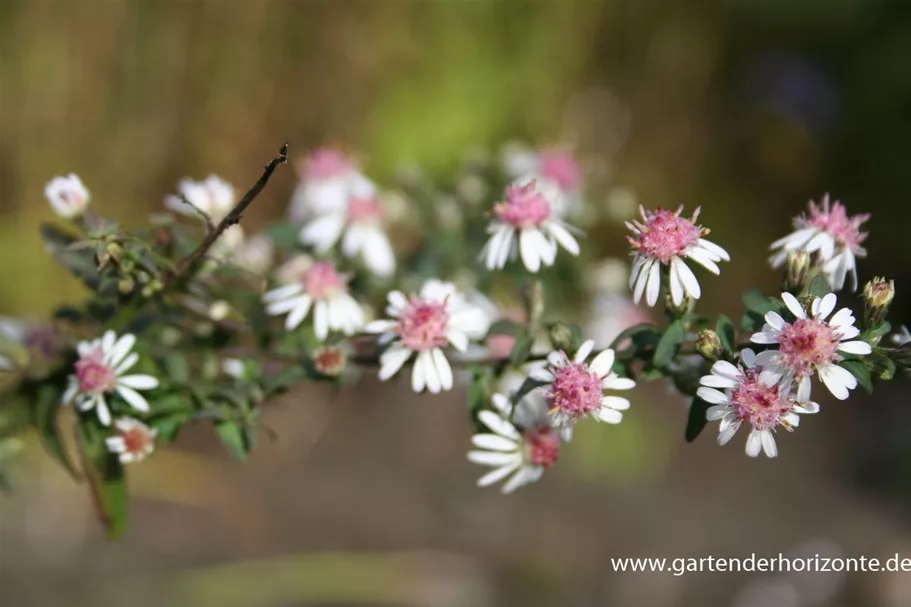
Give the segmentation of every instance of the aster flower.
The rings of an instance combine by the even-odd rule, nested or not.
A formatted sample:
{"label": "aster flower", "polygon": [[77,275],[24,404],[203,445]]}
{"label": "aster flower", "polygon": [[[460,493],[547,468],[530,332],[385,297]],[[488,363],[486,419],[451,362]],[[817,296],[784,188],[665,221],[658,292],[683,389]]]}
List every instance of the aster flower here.
{"label": "aster flower", "polygon": [[590,416],[599,421],[614,424],[621,423],[624,411],[631,407],[628,399],[617,396],[604,394],[604,390],[629,390],[636,386],[632,379],[620,377],[612,371],[615,355],[614,350],[606,349],[596,355],[590,363],[585,362],[594,348],[594,341],[588,340],[579,347],[573,359],[569,359],[563,351],[553,351],[547,356],[548,366],[534,367],[528,375],[533,379],[547,384],[542,390],[543,394],[551,400],[551,413],[557,426],[569,426]]}
{"label": "aster flower", "polygon": [[898,331],[891,336],[891,341],[899,347],[901,347],[911,342],[911,333],[906,326],[901,326],[899,331]]}
{"label": "aster flower", "polygon": [[368,269],[380,276],[390,276],[395,270],[395,260],[392,248],[384,229],[385,215],[375,186],[364,178],[351,185],[349,194],[344,203],[340,208],[318,215],[301,229],[300,239],[303,244],[313,246],[317,252],[324,253],[330,249],[341,239],[342,243],[342,253],[347,257],[351,258],[359,256]]}
{"label": "aster flower", "polygon": [[124,417],[116,420],[113,425],[117,432],[115,436],[106,438],[106,446],[111,453],[116,453],[122,463],[129,463],[141,461],[153,452],[155,447],[155,440],[158,430],[150,428],[139,420]]}
{"label": "aster flower", "polygon": [[364,324],[363,310],[358,303],[348,292],[347,285],[351,277],[340,273],[331,261],[318,261],[310,264],[298,274],[295,281],[267,292],[262,299],[267,305],[267,313],[271,315],[280,315],[287,314],[285,326],[288,331],[296,329],[313,309],[315,336],[321,341],[326,339],[330,330],[340,331],[347,335],[351,335]]}
{"label": "aster flower", "polygon": [[526,268],[531,272],[536,272],[543,266],[552,266],[555,260],[558,245],[574,256],[579,254],[579,245],[565,225],[556,216],[554,202],[539,189],[537,181],[532,180],[523,185],[515,184],[506,187],[506,201],[494,205],[493,213],[495,218],[487,230],[492,235],[481,253],[489,270],[500,269],[504,267],[508,259],[515,256],[517,250]]}
{"label": "aster flower", "polygon": [[720,421],[718,441],[721,446],[727,444],[745,421],[752,428],[746,443],[746,454],[755,458],[763,450],[768,458],[775,458],[778,453],[774,432],[780,427],[790,432],[799,425],[799,414],[812,414],[818,412],[819,406],[809,400],[809,384],[802,384],[796,395],[775,385],[770,385],[762,381],[760,368],[756,366],[758,357],[752,350],[746,349],[741,352],[742,365],[736,366],[726,361],[718,361],[713,365],[711,375],[702,376],[697,394],[701,399],[711,404],[706,413],[707,421]]}
{"label": "aster flower", "polygon": [[559,217],[580,211],[582,202],[581,193],[583,182],[583,173],[581,165],[576,157],[567,149],[554,147],[537,150],[524,149],[512,150],[504,154],[504,163],[507,173],[513,177],[517,185],[524,185],[535,179],[539,188],[554,205],[554,212]]}
{"label": "aster flower", "polygon": [[137,339],[133,334],[125,334],[118,338],[114,331],[108,330],[100,339],[80,342],[77,347],[79,358],[75,364],[75,374],[70,376],[69,385],[62,398],[65,404],[74,403],[80,410],[85,411],[94,408],[102,425],[109,426],[111,419],[109,400],[115,393],[134,409],[144,412],[149,411],[149,402],[137,391],[155,389],[159,384],[158,379],[150,375],[123,375],[139,361],[139,355],[132,351]]}
{"label": "aster flower", "polygon": [[777,345],[778,349],[764,351],[757,355],[757,363],[762,367],[761,380],[770,385],[782,381],[785,388],[793,381],[800,381],[800,390],[809,395],[810,377],[816,372],[829,390],[837,399],[844,400],[857,385],[857,380],[849,371],[836,363],[843,360],[842,354],[865,355],[872,353],[872,347],[866,342],[854,339],[861,331],[854,325],[855,319],[850,308],[843,308],[826,321],[835,308],[837,301],[836,294],[830,293],[822,298],[815,298],[812,303],[809,316],[795,296],[789,293],[783,293],[782,298],[795,320],[790,322],[784,320],[777,312],[771,311],[765,315],[766,322],[760,331],[751,336],[752,343]]}
{"label": "aster flower", "polygon": [[294,193],[289,210],[290,219],[297,223],[303,223],[315,216],[331,213],[343,212],[353,190],[372,187],[368,179],[361,174],[355,161],[340,150],[326,147],[314,151],[301,166],[299,172],[301,181]]}
{"label": "aster flower", "polygon": [[232,185],[218,176],[213,174],[201,181],[195,181],[191,179],[183,179],[178,184],[178,195],[170,195],[165,198],[164,204],[169,210],[182,215],[200,218],[200,213],[206,214],[212,222],[219,222],[233,209],[235,202],[235,191]]}
{"label": "aster flower", "polygon": [[812,200],[808,203],[808,215],[803,214],[794,219],[794,232],[772,243],[770,248],[777,251],[769,260],[774,268],[781,267],[786,262],[789,252],[804,251],[816,255],[833,290],[843,288],[846,277],[849,273],[852,279],[852,291],[857,289],[856,258],[866,257],[866,251],[861,245],[869,234],[861,231],[861,225],[869,219],[869,214],[862,214],[849,217],[845,207],[837,201],[831,204],[827,193],[818,207]]}
{"label": "aster flower", "polygon": [[90,197],[88,191],[79,177],[72,173],[66,176],[58,176],[53,178],[45,187],[44,193],[55,213],[62,218],[71,219],[80,216],[88,206]]}
{"label": "aster flower", "polygon": [[468,348],[469,340],[482,338],[487,330],[489,323],[483,311],[467,302],[451,283],[431,280],[425,283],[419,294],[408,297],[399,291],[389,292],[386,312],[393,320],[379,320],[369,323],[365,329],[368,333],[378,333],[380,343],[392,342],[391,346],[384,351],[380,358],[379,378],[384,381],[395,375],[412,355],[416,355],[411,377],[412,388],[416,393],[426,389],[433,393],[451,389],[453,385],[453,373],[443,349],[449,345],[463,352]]}
{"label": "aster flower", "polygon": [[542,410],[524,400],[517,405],[514,423],[509,421],[512,405],[505,395],[497,393],[491,397],[496,411],[486,410],[479,412],[478,418],[491,432],[475,434],[472,438],[472,443],[478,449],[468,452],[468,459],[474,463],[494,468],[477,481],[478,486],[485,487],[511,476],[501,489],[502,493],[507,494],[522,486],[539,480],[545,470],[558,460],[560,449],[560,438],[548,422],[546,408]]}
{"label": "aster flower", "polygon": [[638,305],[644,293],[649,306],[654,306],[658,302],[661,286],[661,266],[668,266],[671,298],[675,305],[680,305],[686,295],[697,300],[701,295],[701,289],[695,275],[683,259],[692,260],[716,275],[720,273],[718,262],[731,260],[729,254],[722,248],[704,238],[710,230],[696,224],[700,209],[696,210],[691,219],[681,217],[682,206],[675,212],[660,209],[648,212],[640,205],[639,209],[642,221],[634,220],[625,224],[634,234],[627,237],[634,250],[633,254],[634,260],[629,282],[634,294],[634,300]]}

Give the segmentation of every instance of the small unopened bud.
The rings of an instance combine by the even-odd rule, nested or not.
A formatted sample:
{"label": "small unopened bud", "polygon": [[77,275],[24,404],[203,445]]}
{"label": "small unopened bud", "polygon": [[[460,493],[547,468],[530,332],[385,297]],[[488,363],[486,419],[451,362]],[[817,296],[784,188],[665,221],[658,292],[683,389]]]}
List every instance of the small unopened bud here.
{"label": "small unopened bud", "polygon": [[695,302],[689,295],[685,295],[680,303],[681,304],[675,304],[669,291],[665,299],[665,310],[668,316],[673,319],[681,318],[693,310]]}
{"label": "small unopened bud", "polygon": [[132,278],[126,277],[118,280],[118,289],[121,294],[125,295],[130,294],[134,290],[135,286],[135,282]]}
{"label": "small unopened bud", "polygon": [[559,322],[552,325],[549,330],[549,337],[555,350],[561,350],[568,353],[574,351],[577,345],[574,332],[570,326]]}
{"label": "small unopened bud", "polygon": [[312,359],[314,367],[320,374],[331,377],[337,377],[343,373],[347,365],[347,358],[344,352],[336,346],[325,346],[315,350],[312,354]]}
{"label": "small unopened bud", "polygon": [[880,326],[884,322],[890,306],[893,300],[895,294],[894,281],[883,278],[877,277],[867,283],[864,287],[863,292],[865,304],[864,324],[866,329],[872,329]]}
{"label": "small unopened bud", "polygon": [[695,343],[695,347],[698,353],[709,362],[716,362],[724,356],[724,350],[720,338],[716,332],[710,329],[706,329],[698,333],[697,338]]}
{"label": "small unopened bud", "polygon": [[810,254],[802,250],[789,253],[786,261],[784,282],[786,291],[800,291],[808,282],[811,266],[811,259]]}
{"label": "small unopened bud", "polygon": [[211,304],[208,310],[208,315],[210,319],[217,322],[225,319],[231,313],[231,307],[225,300],[218,300]]}
{"label": "small unopened bud", "polygon": [[126,253],[122,246],[118,243],[114,242],[107,243],[106,250],[107,256],[109,256],[113,261],[118,262],[122,261]]}

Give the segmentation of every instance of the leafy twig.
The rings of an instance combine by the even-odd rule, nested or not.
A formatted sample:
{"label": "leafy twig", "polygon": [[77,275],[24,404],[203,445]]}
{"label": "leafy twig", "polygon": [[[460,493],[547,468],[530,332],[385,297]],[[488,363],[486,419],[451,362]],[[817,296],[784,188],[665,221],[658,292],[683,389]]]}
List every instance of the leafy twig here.
{"label": "leafy twig", "polygon": [[178,197],[180,201],[192,208],[197,215],[204,220],[207,228],[207,232],[212,232],[215,228],[215,226],[210,215],[205,211],[186,198],[187,197],[181,193]]}

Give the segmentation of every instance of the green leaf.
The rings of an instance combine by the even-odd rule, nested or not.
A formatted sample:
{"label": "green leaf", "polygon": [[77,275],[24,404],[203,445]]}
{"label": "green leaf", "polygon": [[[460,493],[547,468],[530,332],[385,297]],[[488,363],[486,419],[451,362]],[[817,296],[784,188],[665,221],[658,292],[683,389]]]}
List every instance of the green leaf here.
{"label": "green leaf", "polygon": [[101,428],[93,418],[82,418],[79,433],[85,471],[99,516],[106,527],[108,539],[116,539],[126,530],[129,517],[129,500],[123,467],[117,456],[109,451],[105,443],[107,431]]}
{"label": "green leaf", "polygon": [[222,421],[215,425],[216,431],[224,444],[233,455],[240,461],[245,461],[247,456],[247,446],[242,428],[237,422],[231,421]]}
{"label": "green leaf", "polygon": [[685,433],[685,440],[688,442],[693,442],[703,430],[707,424],[706,413],[711,404],[696,396],[693,400],[689,412]]}
{"label": "green leaf", "polygon": [[718,317],[716,325],[716,332],[720,339],[722,345],[726,351],[733,354],[736,350],[735,335],[735,330],[731,320],[728,316],[723,314]]}
{"label": "green leaf", "polygon": [[524,381],[520,387],[511,396],[513,402],[518,403],[522,398],[533,390],[547,384],[528,377]]}
{"label": "green leaf", "polygon": [[891,330],[891,324],[887,321],[885,321],[877,327],[864,331],[859,338],[864,341],[872,342],[882,338],[884,336]]}
{"label": "green leaf", "polygon": [[300,233],[300,227],[290,222],[276,222],[266,227],[264,231],[271,239],[278,250],[290,250],[297,249],[300,245],[299,235]]}
{"label": "green leaf", "polygon": [[91,290],[97,291],[100,285],[100,276],[94,251],[90,248],[81,248],[70,246],[78,242],[75,236],[62,230],[53,224],[43,224],[40,228],[40,233],[50,255],[79,279]]}
{"label": "green leaf", "polygon": [[183,384],[188,383],[190,374],[188,362],[186,356],[180,353],[173,353],[165,361],[165,365],[167,372],[167,376],[172,383]]}
{"label": "green leaf", "polygon": [[862,361],[856,360],[845,360],[838,364],[853,374],[859,383],[868,393],[872,393],[873,389],[872,379],[870,370]]}
{"label": "green leaf", "polygon": [[685,330],[682,320],[676,320],[670,324],[664,334],[658,342],[652,362],[657,367],[662,368],[668,366],[673,360],[679,350],[682,343],[685,337]]}
{"label": "green leaf", "polygon": [[745,332],[751,333],[759,330],[763,326],[765,314],[770,311],[780,311],[781,303],[779,300],[765,296],[762,292],[757,289],[751,289],[742,294],[742,298],[745,308],[745,313],[741,320],[741,329]]}
{"label": "green leaf", "polygon": [[175,440],[179,431],[184,424],[188,421],[189,417],[188,413],[177,413],[156,418],[149,423],[150,426],[158,431],[158,439],[169,442]]}
{"label": "green leaf", "polygon": [[77,479],[81,479],[82,476],[70,459],[69,453],[63,441],[58,423],[58,418],[61,411],[61,393],[52,385],[44,385],[39,388],[34,414],[35,425],[45,449],[53,459],[60,463],[69,474]]}
{"label": "green leaf", "polygon": [[495,335],[503,335],[516,336],[525,330],[520,324],[508,319],[500,319],[493,323],[490,327],[487,333],[487,337]]}
{"label": "green leaf", "polygon": [[758,308],[766,304],[769,298],[759,289],[753,288],[744,292],[741,297],[743,303],[746,310],[750,310]]}
{"label": "green leaf", "polygon": [[806,293],[811,296],[821,298],[832,292],[832,289],[827,278],[823,275],[817,275],[808,286]]}
{"label": "green leaf", "polygon": [[533,337],[527,333],[524,333],[516,337],[516,340],[510,353],[510,362],[514,365],[519,365],[525,362],[530,355],[532,346],[534,341]]}

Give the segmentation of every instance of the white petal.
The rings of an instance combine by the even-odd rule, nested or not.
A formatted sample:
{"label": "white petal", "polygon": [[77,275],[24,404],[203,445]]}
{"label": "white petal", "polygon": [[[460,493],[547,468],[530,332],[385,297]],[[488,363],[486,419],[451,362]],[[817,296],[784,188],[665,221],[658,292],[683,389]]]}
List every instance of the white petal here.
{"label": "white petal", "polygon": [[842,308],[829,320],[828,324],[833,327],[849,326],[854,324],[855,320],[852,310],[849,308]]}
{"label": "white petal", "polygon": [[501,490],[503,494],[508,494],[522,486],[534,482],[539,479],[543,472],[543,468],[539,466],[533,467],[522,467],[517,472],[508,482],[504,484]]}
{"label": "white petal", "polygon": [[602,407],[596,414],[597,419],[604,422],[612,424],[619,424],[622,420],[623,414],[618,410],[607,407]]}
{"label": "white petal", "polygon": [[118,376],[131,368],[137,363],[139,359],[139,355],[135,352],[130,354],[116,367],[115,372]]}
{"label": "white petal", "polygon": [[439,377],[442,390],[451,390],[453,387],[453,373],[450,364],[441,349],[436,348],[432,350],[432,359]]}
{"label": "white petal", "polygon": [[126,446],[124,438],[120,436],[115,436],[106,438],[105,441],[108,451],[115,453],[121,453],[126,450]]}
{"label": "white petal", "polygon": [[369,323],[364,327],[364,331],[368,333],[383,333],[395,330],[398,326],[398,322],[391,320],[377,320]]}
{"label": "white petal", "polygon": [[125,334],[120,337],[108,353],[107,360],[108,364],[115,367],[118,366],[131,351],[135,345],[136,337],[131,334]]}
{"label": "white petal", "polygon": [[574,357],[574,361],[579,363],[584,362],[591,352],[594,346],[594,340],[587,340],[581,344],[576,353]]}
{"label": "white petal", "polygon": [[533,273],[538,272],[541,266],[541,258],[536,247],[537,241],[532,235],[538,231],[536,229],[528,228],[521,231],[519,238],[519,247],[520,253],[523,263],[528,270]]}
{"label": "white petal", "polygon": [[396,346],[392,346],[384,352],[380,357],[380,361],[381,367],[379,373],[379,379],[385,381],[394,375],[410,357],[413,351],[407,348]]}
{"label": "white petal", "polygon": [[321,300],[314,303],[314,332],[317,339],[324,342],[329,332],[329,324],[327,303]]}
{"label": "white petal", "polygon": [[839,344],[837,350],[842,352],[859,355],[867,355],[873,352],[870,344],[862,341],[847,341]]}
{"label": "white petal", "polygon": [[728,377],[717,375],[708,375],[703,377],[699,380],[701,385],[712,388],[727,389],[735,388],[739,385],[738,381]]}
{"label": "white petal", "polygon": [[548,231],[562,247],[572,255],[574,256],[578,256],[580,252],[579,244],[569,231],[557,222],[550,222],[547,226]]}
{"label": "white petal", "polygon": [[745,450],[747,455],[751,457],[757,457],[762,449],[762,437],[760,432],[754,429],[753,429],[748,436]]}
{"label": "white petal", "polygon": [[388,238],[384,232],[378,228],[367,230],[367,238],[362,250],[362,257],[366,266],[375,274],[383,277],[392,275],[395,271],[396,264],[394,252]]}
{"label": "white petal", "polygon": [[142,395],[131,388],[120,385],[116,389],[117,393],[133,408],[146,413],[149,409],[149,405],[145,398]]}
{"label": "white petal", "polygon": [[602,377],[606,375],[611,371],[615,358],[615,353],[612,349],[608,348],[599,353],[592,361],[590,365],[590,368],[597,376]]}
{"label": "white petal", "polygon": [[843,400],[847,399],[849,395],[849,390],[856,388],[857,384],[856,378],[847,370],[842,367],[832,364],[819,367],[819,377],[836,399]]}
{"label": "white petal", "polygon": [[815,414],[819,412],[820,408],[818,404],[814,402],[804,402],[803,404],[794,406],[793,410],[798,413],[803,414]]}
{"label": "white petal", "polygon": [[602,405],[618,411],[628,410],[630,407],[630,401],[624,398],[615,396],[606,396],[601,399]]}
{"label": "white petal", "polygon": [[496,434],[475,434],[471,440],[474,445],[480,448],[493,451],[506,452],[515,452],[517,448],[517,442]]}
{"label": "white petal", "polygon": [[330,213],[316,218],[308,224],[301,230],[300,237],[301,243],[305,245],[313,246],[318,253],[325,253],[337,242],[341,235],[345,225],[346,219],[346,215],[341,213]]}
{"label": "white petal", "polygon": [[469,344],[469,337],[464,332],[456,330],[449,330],[446,335],[447,339],[450,343],[457,351],[464,352],[467,348]]}
{"label": "white petal", "polygon": [[[750,338],[751,342],[759,344],[775,344],[779,343],[780,338],[778,333],[776,333],[763,331],[752,334]],[[772,326],[766,325],[770,328]]]}
{"label": "white petal", "polygon": [[785,291],[782,295],[782,299],[789,310],[798,318],[806,318],[806,313],[805,311],[797,299],[791,294]]}
{"label": "white petal", "polygon": [[822,298],[817,306],[814,300],[814,315],[821,320],[825,320],[833,311],[837,302],[837,296],[833,293],[829,293]]}
{"label": "white petal", "polygon": [[478,413],[479,420],[491,430],[498,435],[517,441],[522,437],[517,429],[508,421],[499,415],[489,410],[483,410]]}
{"label": "white petal", "polygon": [[673,258],[672,265],[676,265],[678,275],[683,285],[685,291],[694,299],[699,299],[701,296],[701,289],[696,277],[690,268],[683,262],[677,258]]}
{"label": "white petal", "polygon": [[752,368],[756,366],[757,362],[757,355],[752,349],[746,348],[741,351],[740,355],[742,363],[748,368]]}
{"label": "white petal", "polygon": [[636,256],[630,273],[628,286],[631,290],[636,285],[640,273],[648,261],[646,257],[640,256]]}
{"label": "white petal", "polygon": [[128,376],[120,377],[118,381],[118,385],[126,386],[130,388],[141,390],[148,390],[156,388],[159,386],[159,381],[156,377],[149,375],[132,375]]}
{"label": "white petal", "polygon": [[730,398],[723,393],[713,388],[701,387],[697,391],[697,396],[706,402],[718,405],[726,405],[730,404]]}
{"label": "white petal", "polygon": [[482,477],[477,481],[477,485],[480,487],[488,486],[501,480],[518,468],[521,464],[521,460],[517,458],[516,462],[514,463],[494,470]]}
{"label": "white petal", "polygon": [[650,267],[646,289],[646,300],[649,306],[654,306],[657,302],[660,292],[660,265],[658,262],[654,262]]}
{"label": "white petal", "polygon": [[104,334],[101,341],[101,347],[105,355],[109,355],[114,346],[116,342],[116,333],[112,330],[107,330]]}
{"label": "white petal", "polygon": [[545,367],[533,367],[529,372],[529,377],[537,381],[542,382],[548,383],[554,380],[553,374],[548,371]]}
{"label": "white petal", "polygon": [[713,364],[712,369],[713,374],[738,380],[739,381],[743,376],[742,372],[736,366],[729,362],[723,360],[719,360]]}
{"label": "white petal", "polygon": [[811,396],[811,391],[812,385],[810,375],[802,377],[799,383],[796,396],[797,401],[801,403],[807,403]]}
{"label": "white petal", "polygon": [[718,444],[722,446],[728,443],[733,437],[739,429],[742,422],[738,420],[737,422],[719,431],[718,439]]}
{"label": "white petal", "polygon": [[675,305],[679,306],[682,302],[684,297],[684,288],[677,265],[680,263],[675,257],[671,263],[669,274],[670,284],[670,290],[672,301]]}
{"label": "white petal", "polygon": [[634,303],[638,304],[641,300],[650,275],[652,266],[658,262],[654,260],[647,260],[639,273],[634,289],[633,297]]}
{"label": "white petal", "polygon": [[713,242],[701,238],[697,241],[699,245],[713,255],[724,261],[730,261],[730,256],[727,251]]}
{"label": "white petal", "polygon": [[500,244],[500,249],[498,253],[498,257],[496,263],[496,267],[503,268],[510,257],[513,253],[516,245],[517,235],[514,229],[510,227],[504,227],[504,236]]}
{"label": "white petal", "polygon": [[777,331],[781,331],[781,330],[786,324],[784,320],[777,312],[773,311],[768,311],[765,316],[765,320],[771,327]]}
{"label": "white petal", "polygon": [[413,392],[419,393],[422,392],[426,384],[425,374],[423,364],[421,364],[422,356],[427,352],[419,352],[412,367],[411,384]]}
{"label": "white petal", "polygon": [[860,334],[860,330],[854,326],[842,326],[837,329],[838,335],[841,340],[850,340],[856,337]]}
{"label": "white petal", "polygon": [[485,246],[484,253],[486,254],[485,265],[491,271],[503,267],[499,263],[501,256],[500,254],[504,239],[508,237],[509,231],[504,228],[500,228],[493,233]]}
{"label": "white petal", "polygon": [[774,366],[769,366],[764,368],[760,373],[759,382],[767,386],[772,386],[778,383],[785,375],[785,370],[776,365]]}
{"label": "white petal", "polygon": [[516,453],[493,452],[487,451],[470,451],[468,454],[469,461],[482,465],[498,467],[506,465],[516,464],[521,461],[521,456]]}
{"label": "white petal", "polygon": [[731,411],[731,407],[727,405],[716,405],[709,407],[706,411],[706,421],[716,421],[721,419]]}
{"label": "white petal", "polygon": [[634,380],[617,376],[612,374],[605,378],[602,382],[602,386],[604,389],[619,390],[628,390],[633,388],[637,385]]}
{"label": "white petal", "polygon": [[760,432],[762,447],[767,457],[774,458],[778,456],[777,444],[771,431],[767,430]]}
{"label": "white petal", "polygon": [[685,252],[686,257],[692,260],[702,266],[713,274],[718,275],[720,274],[720,269],[716,262],[718,258],[711,255],[701,248],[692,247]]}
{"label": "white petal", "polygon": [[301,284],[295,283],[282,286],[267,292],[263,296],[263,302],[268,304],[288,299],[302,292]]}

